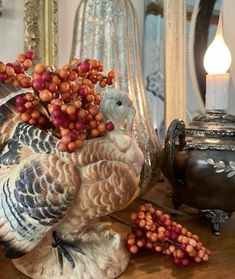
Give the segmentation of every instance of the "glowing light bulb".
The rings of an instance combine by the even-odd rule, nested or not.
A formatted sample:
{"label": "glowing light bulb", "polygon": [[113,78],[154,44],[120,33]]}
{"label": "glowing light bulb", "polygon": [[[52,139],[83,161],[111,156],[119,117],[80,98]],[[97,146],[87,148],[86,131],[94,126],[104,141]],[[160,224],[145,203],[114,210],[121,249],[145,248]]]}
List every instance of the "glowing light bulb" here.
{"label": "glowing light bulb", "polygon": [[226,73],[229,68],[231,64],[231,60],[232,60],[230,51],[229,50],[224,41],[222,34],[216,34],[215,38],[208,48],[205,54],[204,59],[204,67],[208,74],[221,74]]}
{"label": "glowing light bulb", "polygon": [[206,111],[222,111],[224,114],[227,110],[228,102],[228,94],[229,80],[230,74],[226,73],[230,66],[232,60],[230,52],[224,41],[223,36],[223,10],[221,7],[221,10],[217,30],[216,35],[214,39],[208,48],[205,54],[204,59],[204,65],[205,69],[208,73],[206,76]]}

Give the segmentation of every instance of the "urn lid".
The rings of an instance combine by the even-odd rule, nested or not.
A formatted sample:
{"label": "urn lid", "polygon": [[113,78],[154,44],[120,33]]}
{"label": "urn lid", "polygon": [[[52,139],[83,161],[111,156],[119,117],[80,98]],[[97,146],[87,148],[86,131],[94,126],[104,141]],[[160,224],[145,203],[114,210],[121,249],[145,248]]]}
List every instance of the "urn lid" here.
{"label": "urn lid", "polygon": [[194,117],[192,121],[188,123],[188,125],[187,129],[200,130],[215,130],[231,132],[231,136],[235,136],[235,116],[227,114],[226,111],[216,110],[212,111],[206,111],[206,113],[205,114],[201,114],[195,117]]}

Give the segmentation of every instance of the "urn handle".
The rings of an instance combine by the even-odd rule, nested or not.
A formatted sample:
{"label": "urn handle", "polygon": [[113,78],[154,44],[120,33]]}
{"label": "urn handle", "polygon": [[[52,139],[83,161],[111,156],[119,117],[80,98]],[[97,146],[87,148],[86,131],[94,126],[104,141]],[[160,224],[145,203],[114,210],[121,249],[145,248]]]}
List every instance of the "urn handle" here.
{"label": "urn handle", "polygon": [[174,119],[168,128],[165,140],[165,145],[164,149],[165,157],[164,161],[165,161],[164,171],[167,177],[171,183],[176,184],[177,182],[175,178],[174,172],[174,168],[173,163],[174,165],[174,160],[176,144],[181,151],[185,145],[185,124],[183,120],[179,119]]}

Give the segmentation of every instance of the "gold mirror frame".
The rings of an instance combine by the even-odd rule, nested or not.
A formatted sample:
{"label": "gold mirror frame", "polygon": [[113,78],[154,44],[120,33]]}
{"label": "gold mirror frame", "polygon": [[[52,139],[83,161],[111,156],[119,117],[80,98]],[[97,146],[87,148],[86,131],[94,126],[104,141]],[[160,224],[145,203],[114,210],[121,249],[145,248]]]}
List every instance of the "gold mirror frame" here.
{"label": "gold mirror frame", "polygon": [[35,63],[40,62],[53,67],[57,67],[58,53],[58,0],[24,0],[24,47],[25,51],[30,50],[35,53]]}
{"label": "gold mirror frame", "polygon": [[166,98],[165,105],[165,124],[166,130],[172,121],[176,118],[180,118],[187,122],[186,111],[186,0],[164,0],[164,20],[165,42],[165,94]]}

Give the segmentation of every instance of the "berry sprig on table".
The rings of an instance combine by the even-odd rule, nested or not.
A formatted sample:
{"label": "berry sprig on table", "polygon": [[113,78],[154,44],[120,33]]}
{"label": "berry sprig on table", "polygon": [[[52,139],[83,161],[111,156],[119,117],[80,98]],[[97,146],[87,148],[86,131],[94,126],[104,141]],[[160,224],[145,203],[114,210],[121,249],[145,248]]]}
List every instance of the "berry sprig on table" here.
{"label": "berry sprig on table", "polygon": [[168,214],[164,214],[162,211],[155,209],[151,203],[139,206],[138,211],[131,214],[131,218],[134,224],[132,232],[127,235],[126,242],[127,247],[130,253],[135,254],[141,249],[145,248],[154,251],[173,256],[174,263],[181,266],[186,266],[192,261],[199,263],[208,261],[211,252],[204,247],[198,236],[189,231],[181,225],[172,220]]}
{"label": "berry sprig on table", "polygon": [[115,128],[112,122],[104,123],[103,115],[99,108],[101,93],[96,92],[96,84],[102,88],[113,84],[113,80],[115,76],[115,72],[111,71],[106,75],[103,74],[103,65],[98,60],[90,59],[80,60],[74,57],[70,64],[64,65],[62,69],[54,71],[49,67],[39,63],[32,67],[34,54],[30,50],[24,54],[19,54],[15,62],[5,64],[0,61],[0,81],[6,83],[12,84],[17,87],[26,88],[30,88],[29,92],[16,98],[17,109],[21,115],[21,120],[36,127],[44,129],[50,129],[55,135],[61,139],[60,143],[58,147],[61,152],[72,152],[81,149],[86,139],[95,138],[104,135],[107,131],[111,131]]}

